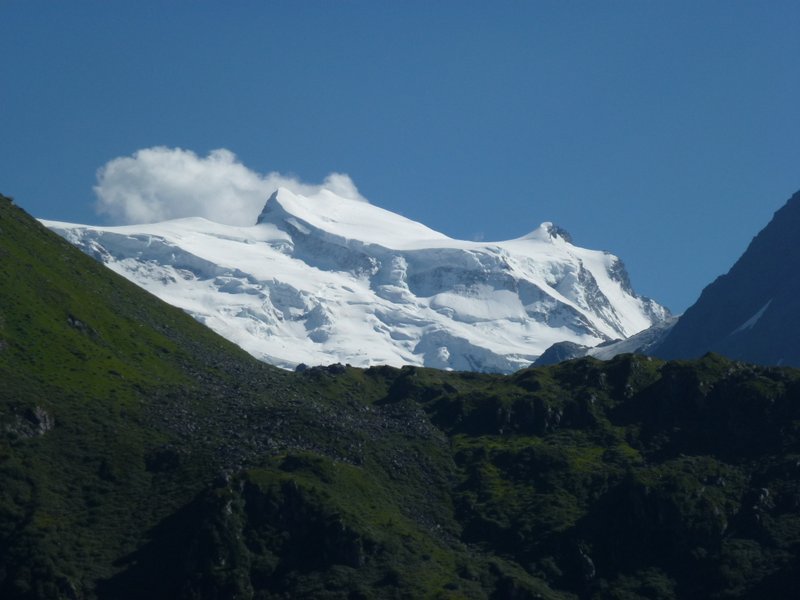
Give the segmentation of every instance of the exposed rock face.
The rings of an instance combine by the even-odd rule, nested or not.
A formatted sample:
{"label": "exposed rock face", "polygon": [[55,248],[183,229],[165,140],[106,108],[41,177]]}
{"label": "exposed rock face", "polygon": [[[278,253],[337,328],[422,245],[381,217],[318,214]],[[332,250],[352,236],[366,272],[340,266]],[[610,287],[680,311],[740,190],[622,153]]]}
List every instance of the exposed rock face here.
{"label": "exposed rock face", "polygon": [[32,408],[25,409],[23,413],[16,415],[12,421],[4,426],[5,432],[22,439],[35,437],[43,435],[52,430],[55,425],[55,420],[52,415],[39,405]]}
{"label": "exposed rock face", "polygon": [[557,364],[563,361],[585,356],[587,352],[590,348],[586,346],[567,341],[555,343],[545,351],[534,363],[535,366],[545,366]]}
{"label": "exposed rock face", "polygon": [[775,213],[771,221],[753,240],[745,252],[726,275],[721,276],[704,289],[698,301],[688,309],[668,335],[653,351],[655,355],[667,358],[693,358],[712,351],[745,361],[769,365],[785,365],[800,366],[800,234],[800,191]]}

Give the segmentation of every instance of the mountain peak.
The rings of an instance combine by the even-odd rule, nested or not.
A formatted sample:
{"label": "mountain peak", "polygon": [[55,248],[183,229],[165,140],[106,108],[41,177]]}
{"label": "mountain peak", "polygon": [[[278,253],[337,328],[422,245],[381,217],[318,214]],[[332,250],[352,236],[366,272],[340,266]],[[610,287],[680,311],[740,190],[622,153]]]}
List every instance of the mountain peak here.
{"label": "mountain peak", "polygon": [[363,201],[343,197],[325,188],[312,195],[301,195],[284,188],[280,188],[269,197],[257,221],[258,224],[270,223],[285,231],[290,230],[305,235],[317,234],[342,240],[357,240],[365,244],[374,244],[389,248],[406,249],[411,244],[426,246],[432,243],[435,245],[450,240],[447,236],[411,219]]}
{"label": "mountain peak", "polygon": [[273,210],[279,203],[278,197],[281,191],[288,191],[283,187],[278,187],[268,198],[257,219],[256,224],[259,225],[270,221],[269,217],[269,213],[273,212]]}
{"label": "mountain peak", "polygon": [[547,232],[550,237],[554,239],[556,238],[560,238],[566,242],[571,244],[573,243],[572,236],[563,228],[551,222],[545,222],[541,225]]}
{"label": "mountain peak", "polygon": [[571,235],[563,228],[549,221],[545,221],[540,224],[540,226],[529,233],[521,237],[520,239],[527,240],[535,240],[549,242],[559,239],[569,244],[573,243]]}
{"label": "mountain peak", "polygon": [[797,242],[797,233],[800,228],[800,192],[793,195],[774,215],[772,219],[753,239],[743,254],[725,275],[719,277],[704,289],[699,299],[686,311],[655,353],[666,358],[692,358],[710,351],[717,352],[736,359],[771,365],[800,365],[800,351],[797,344],[800,322],[800,278],[797,267],[800,263],[800,246]]}

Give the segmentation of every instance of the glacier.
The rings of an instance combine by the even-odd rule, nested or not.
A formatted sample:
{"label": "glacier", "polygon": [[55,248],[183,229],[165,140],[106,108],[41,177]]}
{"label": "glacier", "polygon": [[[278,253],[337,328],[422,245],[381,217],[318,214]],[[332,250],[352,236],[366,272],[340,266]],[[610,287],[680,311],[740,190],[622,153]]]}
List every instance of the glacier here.
{"label": "glacier", "polygon": [[367,202],[340,197],[325,188],[307,197],[282,188],[270,196],[254,226],[227,226],[200,218],[186,218],[151,224],[104,227],[42,220],[43,224],[104,264],[165,301],[180,308],[259,359],[284,368],[340,362],[363,367],[382,364],[507,373],[531,365],[551,344],[566,341],[585,346],[626,338],[666,320],[670,313],[655,301],[637,295],[631,287],[622,261],[611,253],[577,247],[566,232],[548,221],[521,238],[498,242],[476,242],[455,239]]}

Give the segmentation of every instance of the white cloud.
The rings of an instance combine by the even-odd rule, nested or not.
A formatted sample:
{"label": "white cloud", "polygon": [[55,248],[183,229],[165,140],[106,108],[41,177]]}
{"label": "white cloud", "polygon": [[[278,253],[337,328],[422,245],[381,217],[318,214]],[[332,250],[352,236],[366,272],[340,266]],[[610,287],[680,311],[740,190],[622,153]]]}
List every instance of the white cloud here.
{"label": "white cloud", "polygon": [[98,170],[95,191],[98,199],[96,206],[98,213],[106,215],[114,223],[128,224],[154,222],[183,217],[198,216],[217,222],[234,225],[254,225],[268,197],[280,186],[299,194],[313,196],[325,189],[345,198],[366,202],[348,175],[339,173],[330,173],[320,185],[307,184],[291,177],[274,172],[263,175],[249,169],[240,162],[233,153],[225,149],[214,150],[206,157],[200,157],[192,151],[178,148],[154,147],[136,151],[132,156],[113,159]]}

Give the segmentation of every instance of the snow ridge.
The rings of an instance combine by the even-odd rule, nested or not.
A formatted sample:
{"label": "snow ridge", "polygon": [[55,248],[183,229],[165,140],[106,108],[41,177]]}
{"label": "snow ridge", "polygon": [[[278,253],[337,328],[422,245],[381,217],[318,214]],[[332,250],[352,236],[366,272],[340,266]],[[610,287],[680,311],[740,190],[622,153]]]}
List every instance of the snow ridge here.
{"label": "snow ridge", "polygon": [[666,319],[668,311],[653,301],[633,294],[622,262],[612,254],[575,247],[565,231],[548,222],[519,239],[490,243],[457,240],[372,204],[339,197],[327,190],[305,197],[281,188],[269,198],[254,227],[228,226],[197,218],[121,227],[99,227],[47,221],[42,223],[117,272],[170,303],[181,308],[260,359],[289,369],[302,364],[350,363],[357,366],[413,364],[446,369],[509,372],[529,365],[554,342],[569,341],[588,346],[632,335]]}

